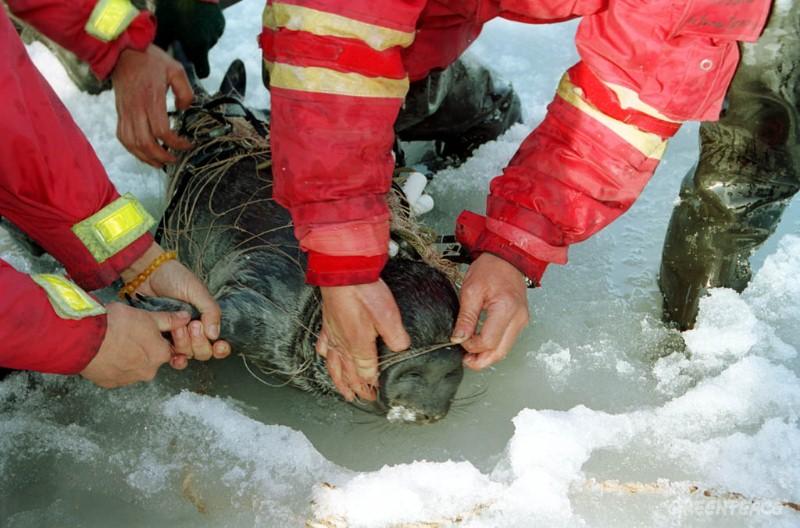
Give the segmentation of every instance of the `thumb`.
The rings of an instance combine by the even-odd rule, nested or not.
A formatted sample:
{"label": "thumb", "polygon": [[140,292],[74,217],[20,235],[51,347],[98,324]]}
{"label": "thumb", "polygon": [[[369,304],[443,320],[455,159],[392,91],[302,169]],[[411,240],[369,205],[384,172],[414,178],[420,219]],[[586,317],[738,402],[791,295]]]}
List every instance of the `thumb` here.
{"label": "thumb", "polygon": [[177,62],[169,68],[167,74],[167,81],[175,96],[175,106],[179,109],[183,110],[187,108],[191,105],[194,95],[191,85],[184,69]]}
{"label": "thumb", "polygon": [[186,325],[190,322],[190,314],[184,311],[178,312],[148,312],[148,314],[156,324],[160,332],[170,332]]}
{"label": "thumb", "polygon": [[369,308],[372,316],[375,329],[382,339],[388,348],[394,352],[399,352],[408,349],[411,344],[411,339],[403,325],[401,315],[398,307],[390,291],[387,298],[383,299],[379,306],[374,309],[370,305]]}
{"label": "thumb", "polygon": [[411,346],[411,339],[403,326],[403,319],[400,315],[400,311],[390,289],[383,281],[379,281],[372,284],[366,284],[361,291],[366,295],[362,305],[366,308],[372,321],[372,326],[389,349],[393,352],[400,352]]}
{"label": "thumb", "polygon": [[451,338],[451,342],[456,343],[461,343],[471,337],[475,332],[483,305],[483,297],[474,293],[470,293],[470,289],[462,288],[460,303],[461,303],[459,314]]}
{"label": "thumb", "polygon": [[318,355],[324,358],[327,358],[329,344],[327,333],[324,324],[319,334],[318,339],[315,345],[315,348]]}

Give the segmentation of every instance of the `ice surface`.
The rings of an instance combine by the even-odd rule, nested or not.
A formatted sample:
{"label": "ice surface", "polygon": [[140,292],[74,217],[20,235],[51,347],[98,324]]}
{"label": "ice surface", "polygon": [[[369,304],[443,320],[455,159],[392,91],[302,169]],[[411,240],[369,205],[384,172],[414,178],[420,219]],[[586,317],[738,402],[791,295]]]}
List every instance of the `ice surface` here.
{"label": "ice surface", "polygon": [[209,77],[201,82],[209,93],[215,93],[220,85],[222,78],[230,63],[237,58],[244,62],[247,73],[247,80],[245,102],[251,107],[260,109],[269,108],[269,96],[262,83],[262,55],[258,43],[258,37],[262,30],[262,14],[265,2],[258,0],[245,0],[225,11],[226,19],[226,28],[221,38],[210,52],[209,61],[212,66]]}
{"label": "ice surface", "polygon": [[786,13],[792,5],[792,0],[775,0],[775,8],[781,13]]}
{"label": "ice surface", "polygon": [[[800,208],[791,205],[777,233],[752,261],[758,271],[744,294],[719,289],[702,302],[698,328],[681,336],[661,325],[655,277],[663,235],[681,178],[696,160],[696,126],[688,125],[674,140],[655,178],[632,210],[607,230],[570,251],[570,265],[548,270],[543,287],[530,293],[532,324],[507,360],[485,373],[467,375],[460,395],[465,397],[444,421],[424,428],[395,425],[293,390],[265,387],[246,375],[235,357],[212,369],[195,366],[181,373],[164,370],[155,383],[108,392],[78,379],[17,373],[0,383],[0,525],[12,527],[69,526],[283,527],[288,526],[456,526],[485,527],[574,526],[614,527],[655,526],[800,526],[800,514],[781,505],[779,501],[800,501],[800,365],[795,351],[800,344],[800,237]],[[576,58],[571,42],[574,24],[545,27],[493,22],[472,48],[475,55],[514,82],[525,106],[525,122],[479,150],[462,168],[439,172],[427,190],[437,202],[430,220],[442,231],[450,231],[455,214],[465,207],[481,212],[489,179],[498,174],[523,138],[542,117],[560,75]],[[118,187],[136,193],[155,212],[161,207],[164,182],[158,172],[132,159],[114,139],[115,115],[112,94],[91,97],[76,91],[58,64],[42,46],[28,49],[88,136]],[[249,72],[248,102],[265,107],[257,42],[262,2],[246,0],[229,11],[227,32],[211,55],[212,75],[205,85],[213,90],[231,59],[244,58]],[[0,231],[0,255],[27,272],[53,263],[32,258]],[[725,493],[740,492],[747,501]]]}

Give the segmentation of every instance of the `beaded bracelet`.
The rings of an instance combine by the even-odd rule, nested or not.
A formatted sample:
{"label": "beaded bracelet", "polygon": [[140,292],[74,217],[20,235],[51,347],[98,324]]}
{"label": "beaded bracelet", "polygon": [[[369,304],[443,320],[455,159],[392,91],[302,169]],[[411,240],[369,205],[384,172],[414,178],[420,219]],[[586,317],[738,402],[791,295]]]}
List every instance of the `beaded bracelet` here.
{"label": "beaded bracelet", "polygon": [[125,299],[128,296],[133,294],[160,266],[169,261],[177,259],[177,253],[174,251],[168,251],[163,253],[153,260],[147,268],[133,279],[124,285],[121,289],[118,294],[121,299]]}

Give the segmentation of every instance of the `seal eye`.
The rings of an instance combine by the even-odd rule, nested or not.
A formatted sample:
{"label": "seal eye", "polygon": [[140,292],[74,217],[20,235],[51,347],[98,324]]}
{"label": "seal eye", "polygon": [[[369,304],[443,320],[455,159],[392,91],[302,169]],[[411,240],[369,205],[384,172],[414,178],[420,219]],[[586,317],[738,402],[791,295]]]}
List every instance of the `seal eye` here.
{"label": "seal eye", "polygon": [[458,369],[454,369],[449,372],[445,375],[445,379],[452,379],[456,378],[460,376],[460,370]]}
{"label": "seal eye", "polygon": [[400,375],[400,379],[405,380],[419,380],[423,378],[421,371],[416,369],[412,369],[405,372]]}

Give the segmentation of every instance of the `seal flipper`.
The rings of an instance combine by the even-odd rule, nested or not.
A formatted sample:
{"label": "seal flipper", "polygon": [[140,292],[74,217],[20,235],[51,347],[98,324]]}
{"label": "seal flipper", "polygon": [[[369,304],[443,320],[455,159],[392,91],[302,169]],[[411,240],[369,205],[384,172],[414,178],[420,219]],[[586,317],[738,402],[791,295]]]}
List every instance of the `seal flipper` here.
{"label": "seal flipper", "polygon": [[219,89],[219,93],[225,95],[234,96],[243,99],[245,95],[246,87],[246,73],[245,66],[240,59],[235,59],[230,65],[224,76]]}
{"label": "seal flipper", "polygon": [[238,287],[226,288],[217,294],[217,300],[222,311],[221,331],[219,336],[231,344],[234,349],[249,350],[257,350],[262,347],[267,333],[265,328],[270,322],[256,316],[253,307],[268,305],[269,301],[264,296],[249,288],[236,286]]}
{"label": "seal flipper", "polygon": [[184,311],[190,314],[192,320],[200,320],[200,313],[198,309],[192,305],[183,301],[177,299],[166,297],[156,297],[137,294],[133,296],[126,296],[127,301],[132,307],[151,312],[173,312]]}
{"label": "seal flipper", "polygon": [[[259,337],[264,336],[262,327],[265,322],[246,315],[249,311],[252,315],[252,309],[247,309],[248,305],[264,304],[266,299],[247,288],[238,288],[226,291],[218,300],[222,313],[220,333],[220,339],[227,341],[235,348],[258,342]],[[196,307],[188,303],[172,298],[147,296],[138,294],[132,297],[128,297],[129,304],[135,308],[153,312],[172,312],[185,311],[189,313],[192,320],[200,320],[200,312]]]}

